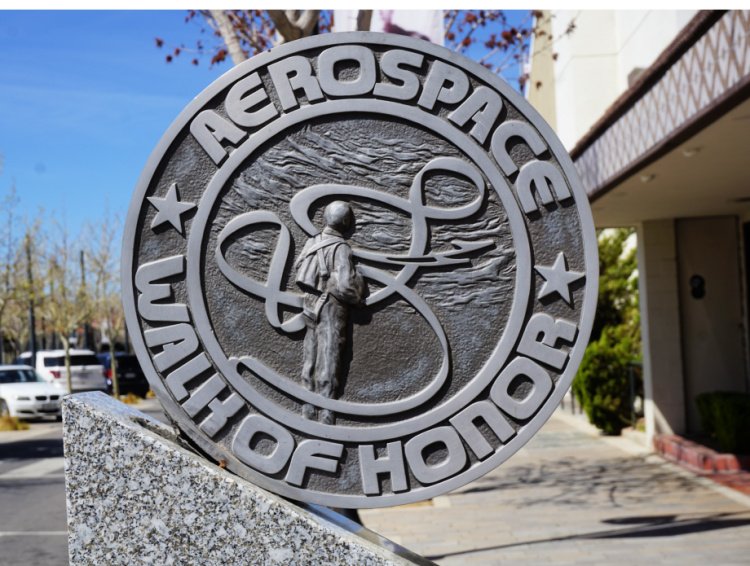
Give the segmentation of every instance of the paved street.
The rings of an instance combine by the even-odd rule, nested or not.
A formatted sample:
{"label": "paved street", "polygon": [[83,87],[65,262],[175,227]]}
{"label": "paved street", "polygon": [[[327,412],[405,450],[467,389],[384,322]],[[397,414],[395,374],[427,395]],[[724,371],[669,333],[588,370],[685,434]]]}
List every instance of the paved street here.
{"label": "paved street", "polygon": [[[64,465],[61,423],[41,422],[32,422],[28,431],[0,432],[0,550],[0,566],[62,566],[68,564],[64,482]],[[158,418],[164,418],[157,401],[148,400],[137,407]]]}
{"label": "paved street", "polygon": [[64,486],[64,465],[60,423],[32,423],[29,431],[0,433],[0,548],[0,564],[49,566],[67,564],[67,541]]}
{"label": "paved street", "polygon": [[361,511],[361,516],[368,527],[441,564],[688,564],[745,565],[750,563],[750,498],[737,494],[731,499],[722,494],[707,480],[700,480],[655,456],[644,456],[640,447],[625,438],[605,439],[593,435],[572,416],[556,414],[528,445],[497,470],[458,491],[430,502],[383,510]]}
{"label": "paved street", "polygon": [[[735,493],[731,499],[706,480],[700,480],[655,456],[643,456],[642,449],[627,439],[605,439],[595,436],[573,416],[555,415],[533,440],[500,469],[458,491],[429,502],[382,510],[361,511],[361,516],[368,527],[441,564],[631,564],[635,563],[745,565],[750,555],[750,498]],[[32,423],[30,431],[0,434],[0,565],[47,566],[67,564],[66,530],[61,425],[57,423]],[[163,418],[156,401],[148,401],[137,408]]]}

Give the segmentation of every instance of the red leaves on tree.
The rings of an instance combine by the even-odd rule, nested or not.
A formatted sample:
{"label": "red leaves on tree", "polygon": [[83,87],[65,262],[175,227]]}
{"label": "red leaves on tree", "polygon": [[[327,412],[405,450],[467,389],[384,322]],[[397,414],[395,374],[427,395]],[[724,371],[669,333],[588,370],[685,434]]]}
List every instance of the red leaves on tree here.
{"label": "red leaves on tree", "polygon": [[211,60],[211,65],[217,64],[223,62],[226,58],[228,54],[227,50],[223,48],[220,48],[214,55]]}
{"label": "red leaves on tree", "polygon": [[165,58],[165,59],[167,63],[171,63],[173,59],[172,55],[167,55]]}
{"label": "red leaves on tree", "polygon": [[[547,37],[552,40],[551,34],[542,30],[540,26],[549,21],[549,14],[540,10],[527,11],[523,18],[514,17],[512,26],[503,10],[443,10],[446,46],[460,53],[473,48],[472,55],[477,57],[480,64],[496,73],[520,67],[529,57],[530,37]],[[248,57],[270,49],[278,39],[276,26],[266,10],[225,10],[225,15],[242,52]],[[229,53],[211,10],[188,10],[185,22],[194,22],[203,41],[196,39],[195,45],[180,45],[166,58],[168,63],[182,53],[188,53],[192,64],[197,66],[201,56],[210,57],[211,66],[225,62],[231,63]],[[333,11],[321,10],[313,33],[330,32],[333,24]],[[571,22],[563,35],[570,34],[575,28],[575,22]],[[160,48],[166,45],[163,39],[155,38],[156,46]],[[522,73],[518,80],[521,85],[530,81]],[[558,58],[555,52],[553,59]]]}

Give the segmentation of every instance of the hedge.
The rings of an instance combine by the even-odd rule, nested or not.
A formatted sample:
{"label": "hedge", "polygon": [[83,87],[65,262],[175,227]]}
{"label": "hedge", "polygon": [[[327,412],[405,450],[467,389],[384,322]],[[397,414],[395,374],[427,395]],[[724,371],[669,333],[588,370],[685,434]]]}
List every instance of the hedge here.
{"label": "hedge", "polygon": [[750,393],[720,391],[704,393],[696,397],[696,402],[701,418],[704,431],[717,441],[720,451],[743,454],[750,454]]}

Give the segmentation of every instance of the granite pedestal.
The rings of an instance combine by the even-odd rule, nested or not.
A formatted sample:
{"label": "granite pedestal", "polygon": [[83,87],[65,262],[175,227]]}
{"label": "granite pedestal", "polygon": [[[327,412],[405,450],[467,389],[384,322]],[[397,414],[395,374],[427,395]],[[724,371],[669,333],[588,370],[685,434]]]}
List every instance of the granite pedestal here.
{"label": "granite pedestal", "polygon": [[314,506],[302,507],[261,489],[214,464],[198,453],[171,428],[140,412],[97,392],[66,397],[63,403],[66,489],[70,564],[153,564],[163,566],[182,564],[208,565],[303,564],[380,565],[427,564],[431,563],[326,508]]}

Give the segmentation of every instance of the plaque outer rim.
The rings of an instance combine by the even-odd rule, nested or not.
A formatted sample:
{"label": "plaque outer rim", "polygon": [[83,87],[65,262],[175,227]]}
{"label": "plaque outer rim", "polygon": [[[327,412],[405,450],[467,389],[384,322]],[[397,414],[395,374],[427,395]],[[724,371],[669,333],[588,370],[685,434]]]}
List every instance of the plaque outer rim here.
{"label": "plaque outer rim", "polygon": [[[162,136],[150,155],[138,179],[126,218],[121,257],[122,296],[126,322],[136,355],[152,388],[167,411],[168,417],[184,429],[201,449],[217,461],[226,459],[228,468],[242,477],[282,496],[317,504],[347,508],[376,508],[422,501],[461,487],[493,470],[518,451],[535,435],[556,409],[570,386],[586,349],[593,325],[598,292],[598,254],[596,232],[586,193],[570,156],[553,130],[534,108],[502,79],[481,65],[444,47],[426,41],[399,35],[371,32],[336,32],[309,37],[283,44],[237,65],[218,78],[202,91],[182,110]],[[133,282],[133,263],[137,222],[150,182],[162,159],[178,134],[208,101],[241,77],[280,58],[301,51],[348,43],[367,44],[414,50],[445,61],[478,77],[506,98],[540,134],[563,171],[573,195],[580,222],[586,278],[577,340],[570,352],[565,371],[560,375],[556,387],[540,409],[511,441],[518,448],[497,452],[474,467],[444,481],[415,490],[386,496],[345,495],[316,492],[293,487],[257,474],[247,474],[247,466],[233,466],[235,457],[207,439],[193,422],[183,416],[181,408],[170,395],[154,369],[144,341],[136,310]]]}

